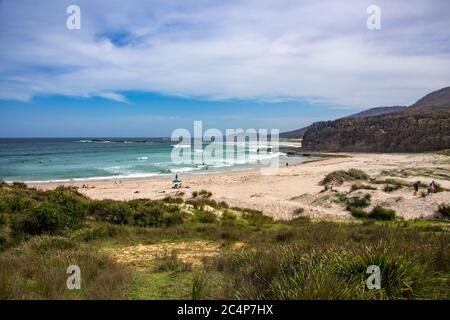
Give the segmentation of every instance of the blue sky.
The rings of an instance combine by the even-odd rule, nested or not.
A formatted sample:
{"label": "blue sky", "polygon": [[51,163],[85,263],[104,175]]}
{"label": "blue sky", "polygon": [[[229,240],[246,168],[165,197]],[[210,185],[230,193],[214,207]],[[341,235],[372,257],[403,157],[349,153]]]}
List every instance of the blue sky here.
{"label": "blue sky", "polygon": [[[448,1],[311,1],[279,0],[215,1],[211,0],[155,1],[60,1],[2,0],[0,4],[0,137],[111,136],[168,136],[176,128],[191,128],[194,120],[203,120],[205,127],[224,128],[277,128],[283,131],[299,128],[315,121],[332,119],[375,106],[388,105],[409,105],[425,94],[450,84],[450,5]],[[382,30],[368,30],[366,26],[366,7],[376,3],[381,9]],[[76,3],[81,9],[81,30],[66,29],[66,7]]]}

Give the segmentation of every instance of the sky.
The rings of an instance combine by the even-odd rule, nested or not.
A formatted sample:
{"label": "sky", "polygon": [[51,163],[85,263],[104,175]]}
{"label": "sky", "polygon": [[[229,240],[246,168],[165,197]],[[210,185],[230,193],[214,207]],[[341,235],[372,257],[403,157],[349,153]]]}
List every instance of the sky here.
{"label": "sky", "polygon": [[[374,106],[410,105],[427,93],[450,85],[450,2],[445,0],[416,1],[335,0],[331,1],[269,0],[182,0],[128,1],[104,0],[79,1],[49,0],[0,0],[0,137],[132,137],[169,136],[175,128],[192,129],[194,120],[202,120],[205,128],[264,128],[285,131],[300,128],[316,121],[336,119]],[[67,29],[67,7],[73,4],[79,6],[81,13],[81,29]],[[380,7],[381,30],[369,30],[366,25],[369,15],[366,11],[371,4]]]}

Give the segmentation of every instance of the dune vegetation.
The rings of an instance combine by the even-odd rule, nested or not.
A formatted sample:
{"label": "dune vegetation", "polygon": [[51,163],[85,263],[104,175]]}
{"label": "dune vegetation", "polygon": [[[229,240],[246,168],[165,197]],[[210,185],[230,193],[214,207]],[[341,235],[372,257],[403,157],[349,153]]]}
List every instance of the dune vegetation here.
{"label": "dune vegetation", "polygon": [[[364,210],[370,203],[370,196],[345,198],[348,208],[358,219],[333,221],[317,220],[302,216],[301,209],[293,220],[276,221],[255,210],[229,207],[226,203],[215,201],[209,191],[200,191],[187,200],[180,197],[169,197],[162,200],[141,199],[128,201],[92,200],[79,193],[76,189],[61,187],[48,191],[33,189],[19,183],[12,184],[0,183],[0,299],[287,299],[450,299],[450,275],[449,220],[402,220],[389,210],[378,206],[368,213]],[[66,286],[66,267],[77,264],[81,271],[81,290],[69,290]],[[381,271],[381,289],[367,289],[367,267],[371,265],[378,265]],[[363,180],[367,178],[360,172],[338,173],[342,179]],[[443,205],[439,210],[448,217],[448,205]]]}

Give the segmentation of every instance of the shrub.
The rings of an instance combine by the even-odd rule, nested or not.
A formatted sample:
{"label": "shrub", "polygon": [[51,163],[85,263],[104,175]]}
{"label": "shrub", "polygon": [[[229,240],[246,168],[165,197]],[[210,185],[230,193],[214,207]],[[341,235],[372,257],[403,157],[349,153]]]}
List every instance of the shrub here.
{"label": "shrub", "polygon": [[352,192],[354,191],[363,189],[368,190],[377,190],[377,188],[370,185],[358,183],[354,184],[352,184],[351,187],[350,191]]}
{"label": "shrub", "polygon": [[363,218],[367,217],[367,214],[363,209],[349,206],[350,207],[346,207],[348,208],[346,209],[350,211],[353,217],[358,218]]}
{"label": "shrub", "polygon": [[279,242],[289,241],[295,238],[295,233],[293,230],[287,229],[280,229],[282,230],[278,230],[275,234],[275,240]]}
{"label": "shrub", "polygon": [[62,231],[67,228],[70,229],[75,229],[80,226],[80,221],[73,221],[71,216],[67,212],[64,207],[52,204],[53,203],[46,203],[39,206],[35,211],[35,216],[30,223],[28,233],[37,234],[46,232],[53,233],[57,233]]}
{"label": "shrub", "polygon": [[214,213],[206,211],[196,211],[195,214],[196,219],[200,222],[203,223],[212,223],[216,221],[216,216]]}
{"label": "shrub", "polygon": [[231,221],[235,221],[237,218],[235,214],[227,210],[226,210],[222,213],[221,218],[222,221],[227,221],[227,222]]}
{"label": "shrub", "polygon": [[182,224],[184,221],[186,217],[184,213],[179,209],[181,208],[174,206],[170,206],[172,207],[167,208],[162,217],[163,225],[167,227]]}
{"label": "shrub", "polygon": [[429,278],[422,268],[416,263],[401,255],[389,253],[387,250],[379,251],[367,249],[361,254],[338,255],[334,267],[336,274],[347,277],[350,287],[352,283],[363,285],[367,277],[367,267],[371,265],[379,266],[381,273],[381,288],[378,290],[367,290],[365,294],[366,298],[387,299],[412,298],[417,297],[419,291],[425,291],[430,282]]}
{"label": "shrub", "polygon": [[295,226],[305,225],[306,224],[311,223],[312,220],[311,219],[309,216],[299,216],[294,218],[283,222],[284,223],[288,225]]}
{"label": "shrub", "polygon": [[192,267],[192,263],[188,263],[184,262],[180,259],[179,259],[177,254],[174,250],[169,254],[165,253],[161,256],[156,258],[156,270],[159,271],[171,271],[180,272],[191,271]]}
{"label": "shrub", "polygon": [[[12,248],[0,254],[0,299],[122,299],[126,297],[127,287],[130,280],[130,274],[124,266],[116,263],[89,247],[81,247],[73,241],[59,237],[37,236],[16,248]],[[65,284],[68,276],[66,272],[68,266],[75,264],[80,266],[82,283],[81,290],[68,290]]]}
{"label": "shrub", "polygon": [[[68,188],[60,187],[52,191],[45,192],[44,196],[46,197],[45,201],[33,205],[29,199],[23,197],[21,201],[14,201],[13,209],[17,214],[12,215],[12,221],[11,226],[15,234],[18,235],[22,233],[35,234],[49,233],[52,234],[59,234],[65,231],[78,229],[83,225],[84,219],[88,212],[85,198],[78,193]],[[29,203],[20,209],[14,206],[22,201]]]}
{"label": "shrub", "polygon": [[350,180],[366,180],[370,178],[368,174],[361,170],[352,168],[347,171],[343,170],[339,170],[328,173],[325,177],[320,183],[320,185],[326,185],[331,183],[335,183],[336,185],[340,185],[344,182]]}
{"label": "shrub", "polygon": [[200,210],[204,210],[205,206],[209,206],[216,209],[227,209],[230,207],[229,206],[226,202],[222,201],[218,202],[212,199],[202,197],[198,197],[198,198],[187,200],[186,203],[192,205],[195,209]]}
{"label": "shrub", "polygon": [[245,219],[250,225],[255,226],[261,227],[262,225],[273,223],[273,219],[272,218],[265,215],[260,211],[255,210],[245,209],[245,210],[242,215],[243,219]]}
{"label": "shrub", "polygon": [[401,184],[397,184],[391,185],[392,184],[388,184],[384,186],[383,190],[386,192],[391,192],[402,188],[402,185]]}
{"label": "shrub", "polygon": [[206,198],[210,198],[212,196],[212,192],[206,190],[202,190],[198,192],[198,196],[201,196]]}
{"label": "shrub", "polygon": [[446,218],[450,218],[450,205],[447,205],[443,203],[438,207],[438,212],[444,217]]}
{"label": "shrub", "polygon": [[295,215],[300,215],[304,213],[304,208],[298,207],[300,208],[296,208],[293,213]]}
{"label": "shrub", "polygon": [[387,221],[388,220],[395,220],[396,218],[396,214],[394,210],[385,208],[381,206],[377,205],[377,206],[373,208],[371,212],[367,215],[370,219]]}
{"label": "shrub", "polygon": [[171,204],[182,204],[184,202],[182,197],[180,196],[174,197],[168,196],[164,198],[163,197],[162,202],[163,202]]}
{"label": "shrub", "polygon": [[435,191],[436,193],[446,191],[446,189],[442,187],[439,183],[435,183]]}
{"label": "shrub", "polygon": [[20,189],[27,189],[27,185],[25,183],[19,182],[13,182],[13,187]]}
{"label": "shrub", "polygon": [[371,202],[371,198],[370,194],[367,194],[363,197],[357,197],[359,196],[352,197],[347,200],[347,203],[349,207],[358,208],[365,208],[369,206]]}
{"label": "shrub", "polygon": [[192,289],[191,296],[192,300],[197,300],[202,299],[205,294],[205,291],[208,280],[208,275],[203,271],[198,271],[194,274],[192,282]]}
{"label": "shrub", "polygon": [[100,200],[96,201],[92,201],[90,205],[89,212],[100,220],[105,221],[116,224],[131,224],[133,221],[133,213],[129,206],[127,202],[120,201],[106,200]]}
{"label": "shrub", "polygon": [[363,171],[359,169],[356,169],[352,168],[348,170],[347,173],[350,177],[356,180],[366,180],[370,178],[368,174]]}

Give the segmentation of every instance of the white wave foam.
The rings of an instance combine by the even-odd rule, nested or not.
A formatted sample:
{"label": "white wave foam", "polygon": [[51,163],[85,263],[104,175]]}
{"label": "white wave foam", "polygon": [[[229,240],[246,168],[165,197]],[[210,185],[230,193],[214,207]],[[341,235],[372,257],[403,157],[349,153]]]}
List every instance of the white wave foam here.
{"label": "white wave foam", "polygon": [[178,144],[176,145],[172,145],[173,148],[190,148],[191,146],[192,145]]}
{"label": "white wave foam", "polygon": [[168,170],[173,173],[186,172],[192,171],[199,170],[199,168],[189,167],[184,167],[180,168],[176,168],[170,169]]}

